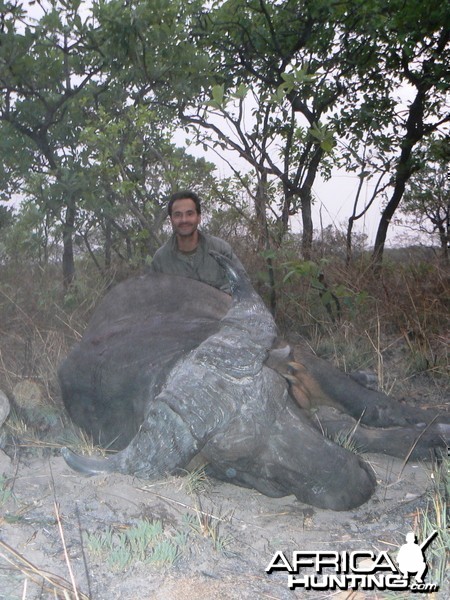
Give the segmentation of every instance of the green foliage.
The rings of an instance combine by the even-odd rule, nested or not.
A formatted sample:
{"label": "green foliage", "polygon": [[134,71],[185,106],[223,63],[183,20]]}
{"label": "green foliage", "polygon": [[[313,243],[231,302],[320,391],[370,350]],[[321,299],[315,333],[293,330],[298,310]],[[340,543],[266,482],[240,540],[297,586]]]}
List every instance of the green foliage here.
{"label": "green foliage", "polygon": [[422,233],[438,238],[444,258],[448,259],[448,249],[450,245],[450,204],[448,200],[450,196],[449,163],[446,153],[449,152],[450,144],[437,140],[428,151],[423,151],[418,167],[409,180],[402,208],[402,213],[414,218],[414,226]]}
{"label": "green foliage", "polygon": [[12,209],[7,206],[0,205],[0,229],[3,235],[4,230],[12,225],[14,220],[14,214]]}
{"label": "green foliage", "polygon": [[223,83],[212,87],[211,94],[211,100],[206,105],[216,108],[221,109],[225,107],[225,103],[224,92],[225,92]]}
{"label": "green foliage", "polygon": [[330,129],[326,126],[322,126],[314,122],[309,130],[310,135],[315,138],[324,152],[330,153],[333,149],[335,147],[336,143],[333,130]]}
{"label": "green foliage", "polygon": [[[202,191],[210,182],[211,166],[201,159],[196,160],[174,146],[171,141],[173,116],[158,103],[153,103],[140,88],[152,80],[155,89],[162,84],[171,96],[175,86],[186,91],[189,74],[180,62],[193,61],[196,54],[184,25],[196,5],[161,0],[158,11],[142,2],[125,5],[121,2],[97,2],[91,9],[95,19],[78,3],[55,1],[36,21],[7,3],[0,33],[0,85],[4,98],[0,105],[0,150],[5,156],[0,173],[0,193],[20,192],[38,207],[48,237],[54,236],[60,226],[67,272],[73,271],[74,264],[72,244],[75,234],[85,242],[94,259],[92,248],[100,243],[108,246],[104,253],[110,255],[113,247],[119,256],[145,256],[153,253],[160,243],[159,236],[163,221],[163,203],[173,188],[195,185]],[[167,72],[174,74],[172,85],[167,87]],[[102,240],[102,232],[109,229],[108,241]],[[31,250],[32,245],[24,240],[19,244]],[[103,269],[102,261],[97,255],[98,268]],[[133,67],[125,68],[128,61],[133,62]]]}
{"label": "green foliage", "polygon": [[221,552],[225,552],[229,541],[222,536],[219,530],[221,520],[200,509],[197,512],[197,519],[189,514],[183,515],[181,528],[175,531],[168,531],[159,520],[150,521],[146,519],[139,519],[134,525],[124,528],[108,528],[103,531],[85,534],[87,549],[92,558],[104,562],[113,570],[119,572],[129,568],[134,564],[138,562],[159,567],[170,567],[178,561],[186,550],[190,535],[194,532],[210,539],[215,550]]}
{"label": "green foliage", "polygon": [[353,431],[342,431],[330,438],[335,443],[349,451],[355,454],[360,454],[365,450],[358,447],[358,445],[353,438]]}
{"label": "green foliage", "polygon": [[[174,132],[187,127],[191,142],[225,156],[223,150],[233,150],[247,166],[237,168],[234,160],[228,161],[246,198],[246,214],[251,213],[263,181],[266,188],[265,206],[256,205],[255,238],[264,238],[269,214],[276,224],[278,246],[289,229],[289,218],[301,211],[306,215],[312,202],[312,187],[319,176],[328,177],[337,163],[370,179],[385,171],[385,194],[394,181],[393,175],[402,149],[412,150],[420,140],[448,122],[446,71],[450,54],[445,25],[449,18],[448,2],[356,0],[333,4],[326,0],[249,2],[245,0],[206,3],[201,0],[118,1],[103,0],[90,4],[55,0],[34,20],[21,3],[3,2],[0,45],[0,198],[18,192],[37,205],[47,228],[60,234],[68,273],[74,265],[73,237],[82,241],[100,270],[108,268],[112,251],[124,260],[140,261],[152,254],[161,241],[165,197],[177,187],[191,187],[213,198],[212,167],[202,159],[197,161],[174,145]],[[425,117],[407,132],[398,97],[405,86],[419,92],[418,104],[410,103]],[[304,219],[304,252],[310,255],[313,223]],[[420,157],[410,155],[401,167],[408,176]]]}
{"label": "green foliage", "polygon": [[230,538],[222,534],[222,525],[224,518],[220,515],[215,515],[204,509],[199,495],[197,496],[196,519],[189,519],[188,523],[195,532],[210,540],[215,551],[225,554],[229,554],[229,546],[231,542]]}
{"label": "green foliage", "polygon": [[184,550],[187,542],[187,531],[183,529],[182,536],[179,532],[175,537],[165,531],[161,521],[149,521],[145,519],[140,519],[132,526],[121,531],[109,528],[102,532],[96,533],[86,533],[87,547],[88,551],[93,558],[103,561],[113,570],[119,572],[128,568],[133,564],[137,562],[152,564],[162,567],[172,566],[180,557]]}
{"label": "green foliage", "polygon": [[3,263],[8,261],[15,262],[29,261],[41,264],[46,264],[57,242],[58,237],[56,231],[54,231],[53,240],[49,240],[49,226],[50,216],[41,210],[38,205],[31,203],[23,203],[20,209],[9,222],[9,225],[2,232],[2,242],[0,250],[0,258]]}
{"label": "green foliage", "polygon": [[302,279],[306,281],[310,290],[316,291],[323,306],[327,311],[332,320],[341,319],[344,307],[347,314],[352,315],[366,302],[368,295],[365,291],[354,291],[342,283],[329,285],[325,280],[324,271],[329,261],[326,259],[321,259],[317,262],[306,260],[297,260],[288,262],[283,265],[287,272],[283,280],[284,283],[296,278]]}

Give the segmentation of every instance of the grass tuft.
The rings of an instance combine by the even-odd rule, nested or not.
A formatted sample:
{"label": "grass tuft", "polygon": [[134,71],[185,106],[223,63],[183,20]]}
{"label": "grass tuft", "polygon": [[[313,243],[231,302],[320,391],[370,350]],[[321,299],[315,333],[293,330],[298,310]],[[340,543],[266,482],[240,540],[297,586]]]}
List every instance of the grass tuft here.
{"label": "grass tuft", "polygon": [[188,539],[188,532],[186,528],[173,534],[166,530],[160,520],[150,521],[146,519],[141,519],[129,527],[118,529],[108,528],[104,531],[85,534],[87,550],[93,560],[104,562],[115,572],[124,571],[137,562],[156,565],[160,567],[170,567],[179,560],[186,548]]}
{"label": "grass tuft", "polygon": [[448,508],[450,496],[450,457],[446,456],[440,464],[436,464],[432,472],[432,486],[430,490],[426,508],[419,514],[418,531],[417,537],[421,540],[425,540],[433,531],[437,530],[438,534],[436,538],[425,551],[429,568],[427,579],[431,582],[436,582],[443,585],[449,572],[450,564],[450,523],[448,513]]}

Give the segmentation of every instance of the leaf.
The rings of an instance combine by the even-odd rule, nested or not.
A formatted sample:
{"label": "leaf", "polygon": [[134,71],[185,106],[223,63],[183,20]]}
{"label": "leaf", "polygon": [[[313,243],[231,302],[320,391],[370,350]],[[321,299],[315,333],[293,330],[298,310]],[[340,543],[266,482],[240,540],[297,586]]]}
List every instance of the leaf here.
{"label": "leaf", "polygon": [[265,259],[275,259],[277,255],[274,249],[268,249],[260,252],[260,256]]}
{"label": "leaf", "polygon": [[333,149],[336,144],[334,140],[332,139],[326,139],[321,142],[320,145],[324,152],[328,153],[332,152]]}
{"label": "leaf", "polygon": [[283,283],[285,283],[295,275],[297,274],[297,271],[294,269],[292,269],[285,275],[283,279]]}
{"label": "leaf", "polygon": [[216,103],[218,106],[222,106],[224,102],[224,84],[219,84],[221,85],[217,85],[213,86],[212,91],[212,98],[215,104]]}
{"label": "leaf", "polygon": [[242,83],[241,83],[234,94],[235,97],[239,99],[244,99],[247,95],[250,88],[244,84]]}

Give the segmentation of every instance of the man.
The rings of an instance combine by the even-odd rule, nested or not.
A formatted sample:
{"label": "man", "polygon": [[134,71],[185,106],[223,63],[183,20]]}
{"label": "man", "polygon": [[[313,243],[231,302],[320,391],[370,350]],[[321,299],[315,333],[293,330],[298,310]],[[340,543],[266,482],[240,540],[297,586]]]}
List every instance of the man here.
{"label": "man", "polygon": [[234,265],[243,270],[243,266],[232,250],[231,246],[225,241],[213,236],[201,232],[197,229],[201,222],[201,206],[199,197],[193,191],[181,191],[172,195],[168,204],[168,212],[174,233],[169,241],[156,251],[151,265],[154,271],[196,279],[229,293],[230,287],[224,270],[209,253],[212,250],[224,255],[231,259]]}

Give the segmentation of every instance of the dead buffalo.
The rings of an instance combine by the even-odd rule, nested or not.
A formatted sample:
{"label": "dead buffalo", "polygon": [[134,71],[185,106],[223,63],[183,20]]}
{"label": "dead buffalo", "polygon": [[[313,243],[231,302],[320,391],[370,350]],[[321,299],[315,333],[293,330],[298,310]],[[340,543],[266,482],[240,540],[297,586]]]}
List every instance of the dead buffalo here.
{"label": "dead buffalo", "polygon": [[[159,274],[149,274],[120,283],[107,295],[96,311],[82,339],[59,368],[59,375],[64,403],[73,421],[91,434],[97,443],[121,449],[108,460],[81,457],[64,448],[63,454],[70,467],[87,474],[116,471],[151,478],[182,471],[200,453],[211,475],[238,485],[252,487],[267,495],[277,497],[294,494],[303,502],[329,509],[344,510],[360,505],[370,497],[376,485],[374,474],[361,457],[332,442],[322,431],[351,427],[357,442],[371,451],[385,451],[404,456],[414,445],[416,453],[427,455],[431,449],[440,445],[448,426],[438,423],[424,411],[407,410],[384,395],[363,387],[328,364],[307,353],[293,364],[286,349],[273,349],[277,338],[277,329],[271,315],[244,275],[237,272],[220,256],[215,257],[227,270],[234,297],[194,280]],[[360,421],[348,423],[339,411],[318,420],[307,408],[317,402],[333,406]]]}

